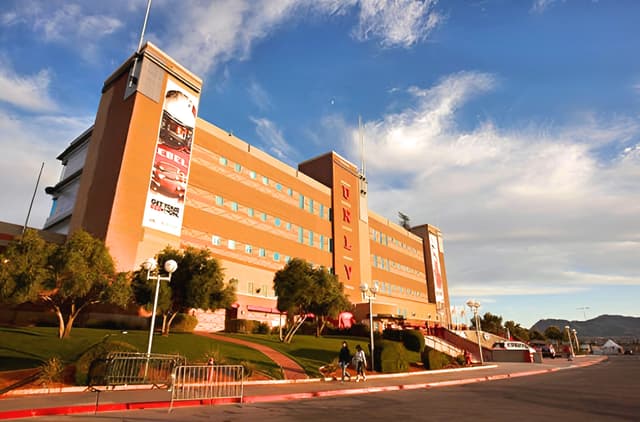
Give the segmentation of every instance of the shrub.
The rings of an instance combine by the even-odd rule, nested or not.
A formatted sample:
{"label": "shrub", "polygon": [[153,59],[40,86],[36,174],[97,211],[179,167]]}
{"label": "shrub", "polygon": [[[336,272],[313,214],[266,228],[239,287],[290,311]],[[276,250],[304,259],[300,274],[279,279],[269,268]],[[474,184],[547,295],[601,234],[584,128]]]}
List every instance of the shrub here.
{"label": "shrub", "polygon": [[383,338],[388,340],[395,341],[402,341],[402,331],[400,330],[390,328],[386,328],[383,332]]}
{"label": "shrub", "polygon": [[269,334],[270,332],[270,327],[268,323],[263,322],[259,322],[253,327],[252,332],[254,334]]}
{"label": "shrub", "polygon": [[40,367],[41,371],[39,379],[45,386],[49,386],[51,384],[63,381],[64,373],[64,366],[61,360],[57,357],[53,357],[49,359]]}
{"label": "shrub", "polygon": [[76,362],[75,381],[77,385],[100,385],[104,383],[104,378],[106,374],[106,360],[108,353],[116,351],[137,352],[137,349],[132,345],[128,343],[119,341],[103,341],[94,345],[84,352]]}
{"label": "shrub", "polygon": [[248,379],[252,376],[255,371],[256,365],[252,362],[243,360],[239,363],[244,369],[244,379]]}
{"label": "shrub", "polygon": [[407,351],[402,343],[385,340],[384,341],[376,342],[375,347],[376,359],[375,361],[377,370],[384,373],[389,373],[404,372],[408,371],[409,365],[409,361]]}
{"label": "shrub", "polygon": [[242,319],[227,319],[225,322],[225,332],[235,333],[248,334],[252,333],[254,325],[258,323],[258,321]]}
{"label": "shrub", "polygon": [[425,348],[421,354],[423,365],[425,369],[434,370],[445,368],[447,366],[452,363],[452,358],[445,354],[429,347],[425,347]]}
{"label": "shrub", "polygon": [[197,325],[199,320],[193,315],[181,313],[176,315],[176,316],[171,326],[171,331],[175,333],[192,333]]}
{"label": "shrub", "polygon": [[404,330],[402,333],[402,340],[404,345],[408,350],[420,353],[424,349],[425,345],[425,340],[423,334],[418,330]]}

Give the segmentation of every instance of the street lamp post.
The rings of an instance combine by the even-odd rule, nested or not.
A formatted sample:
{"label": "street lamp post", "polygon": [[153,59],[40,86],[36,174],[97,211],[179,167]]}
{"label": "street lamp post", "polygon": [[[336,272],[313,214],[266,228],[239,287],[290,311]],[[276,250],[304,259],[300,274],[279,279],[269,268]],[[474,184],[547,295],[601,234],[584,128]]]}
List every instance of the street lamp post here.
{"label": "street lamp post", "polygon": [[465,304],[473,311],[476,328],[477,338],[479,350],[481,366],[484,364],[482,348],[480,334],[480,323],[478,314],[478,310],[480,306],[481,306],[479,302],[473,299],[469,299]]}
{"label": "street lamp post", "polygon": [[566,330],[569,342],[570,349],[570,353],[568,359],[569,361],[573,360],[574,356],[575,356],[573,346],[571,335],[570,327],[568,325],[566,326],[565,327],[565,331]]}
{"label": "street lamp post", "polygon": [[371,372],[375,371],[374,360],[374,332],[373,321],[372,304],[372,300],[375,298],[378,291],[378,287],[374,285],[370,286],[366,283],[362,283],[360,286],[361,293],[364,300],[368,300],[369,308],[370,334],[370,340],[371,362]]}
{"label": "street lamp post", "polygon": [[176,271],[178,265],[175,260],[167,260],[164,264],[164,269],[168,274],[168,276],[161,276],[160,271],[157,267],[157,261],[153,258],[148,258],[143,262],[142,266],[147,272],[147,280],[151,280],[155,276],[156,281],[153,306],[147,352],[148,357],[151,353],[153,338],[158,301],[159,290],[161,281],[165,281],[170,282],[172,274]]}
{"label": "street lamp post", "polygon": [[572,333],[575,341],[575,351],[577,354],[579,350],[580,352],[580,347],[577,335],[577,333],[576,329],[572,329]]}

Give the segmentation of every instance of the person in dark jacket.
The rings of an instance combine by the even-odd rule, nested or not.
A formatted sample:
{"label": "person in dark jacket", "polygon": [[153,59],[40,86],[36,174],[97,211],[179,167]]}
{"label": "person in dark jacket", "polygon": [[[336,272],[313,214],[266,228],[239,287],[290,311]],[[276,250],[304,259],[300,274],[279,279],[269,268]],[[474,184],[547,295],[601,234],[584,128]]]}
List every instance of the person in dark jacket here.
{"label": "person in dark jacket", "polygon": [[350,380],[350,373],[346,370],[351,361],[351,354],[347,344],[347,342],[343,342],[341,349],[339,353],[339,364],[341,368],[342,372],[342,376],[341,381],[344,382],[345,376]]}

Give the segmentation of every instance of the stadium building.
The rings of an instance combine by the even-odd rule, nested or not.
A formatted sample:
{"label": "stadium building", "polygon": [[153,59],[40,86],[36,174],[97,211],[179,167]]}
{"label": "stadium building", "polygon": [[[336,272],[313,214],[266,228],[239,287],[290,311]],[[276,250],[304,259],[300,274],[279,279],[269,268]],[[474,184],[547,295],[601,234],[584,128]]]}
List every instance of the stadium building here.
{"label": "stadium building", "polygon": [[333,151],[310,159],[293,168],[197,116],[202,80],[149,42],[105,80],[94,125],[78,137],[58,157],[64,167],[59,183],[46,189],[53,199],[52,211],[43,228],[63,235],[82,228],[105,240],[120,271],[139,269],[141,263],[168,245],[178,248],[190,246],[209,248],[224,268],[226,282],[237,282],[237,301],[231,309],[197,313],[202,328],[222,329],[225,318],[251,319],[280,324],[273,287],[274,273],[295,256],[331,269],[340,279],[354,307],[355,320],[368,320],[369,304],[361,297],[360,284],[366,283],[379,289],[371,307],[377,330],[389,324],[424,325],[447,325],[450,318],[442,235],[437,228],[426,224],[408,230],[368,209],[366,177],[359,168]]}

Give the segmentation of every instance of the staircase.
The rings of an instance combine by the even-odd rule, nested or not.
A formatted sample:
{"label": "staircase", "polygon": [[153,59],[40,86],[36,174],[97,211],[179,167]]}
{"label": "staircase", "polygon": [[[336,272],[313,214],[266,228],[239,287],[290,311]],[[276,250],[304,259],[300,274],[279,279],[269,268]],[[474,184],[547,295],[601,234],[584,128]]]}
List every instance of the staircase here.
{"label": "staircase", "polygon": [[438,337],[429,335],[425,335],[425,346],[436,350],[448,355],[452,357],[456,357],[463,354],[464,351],[450,343],[445,340]]}

